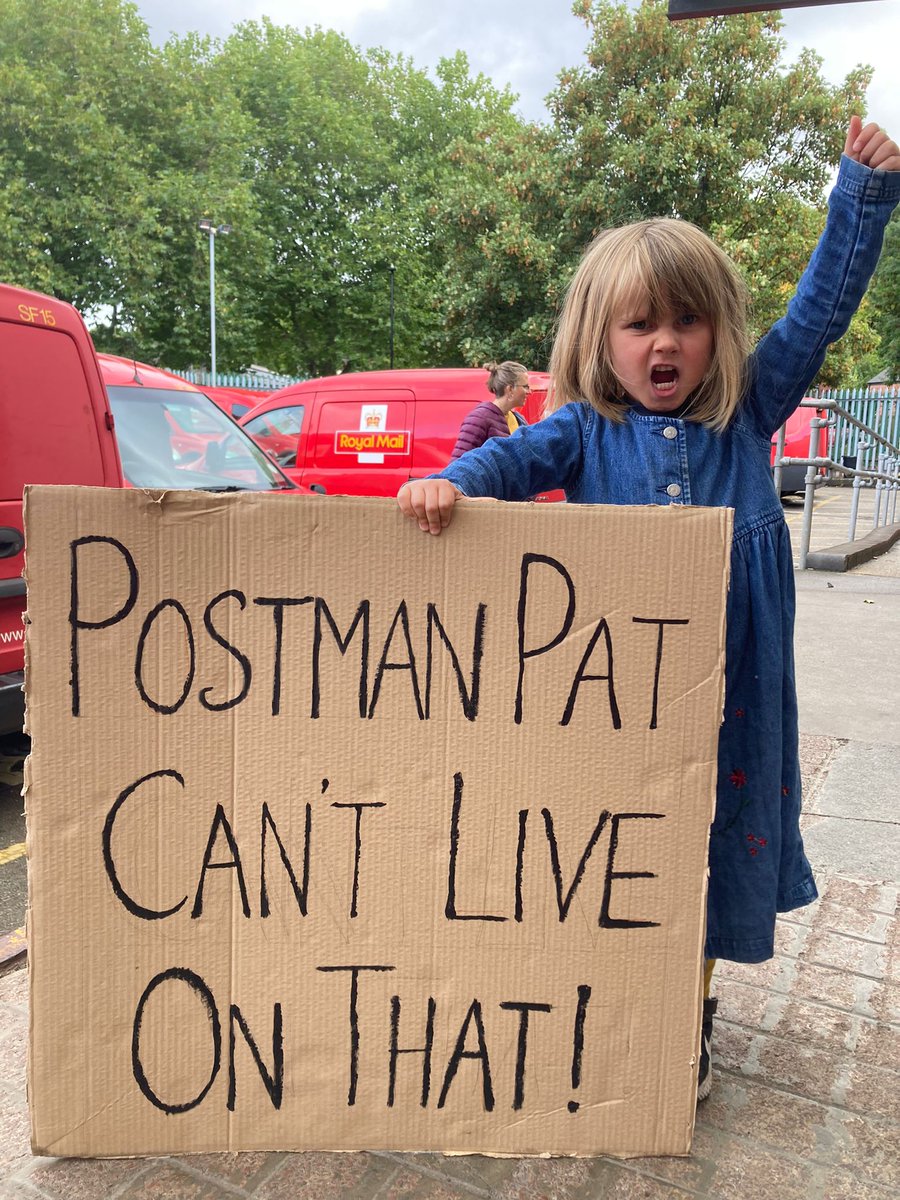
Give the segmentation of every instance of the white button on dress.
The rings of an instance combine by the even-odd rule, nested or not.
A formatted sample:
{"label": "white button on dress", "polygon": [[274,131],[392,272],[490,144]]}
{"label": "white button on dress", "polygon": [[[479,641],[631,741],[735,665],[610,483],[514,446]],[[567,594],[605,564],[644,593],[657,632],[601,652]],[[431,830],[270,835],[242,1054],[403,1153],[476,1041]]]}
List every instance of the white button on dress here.
{"label": "white button on dress", "polygon": [[674,498],[680,496],[682,491],[681,486],[676,483],[673,483],[667,486],[666,491],[669,496]]}

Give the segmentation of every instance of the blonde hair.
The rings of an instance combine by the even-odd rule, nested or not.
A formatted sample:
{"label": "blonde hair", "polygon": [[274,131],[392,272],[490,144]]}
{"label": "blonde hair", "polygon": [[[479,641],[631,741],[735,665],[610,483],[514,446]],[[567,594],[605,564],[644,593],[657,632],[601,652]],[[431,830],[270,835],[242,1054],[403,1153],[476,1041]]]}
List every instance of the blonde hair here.
{"label": "blonde hair", "polygon": [[512,361],[506,361],[498,365],[495,361],[483,364],[484,369],[489,370],[489,376],[485,386],[498,398],[503,396],[508,386],[515,385],[518,379],[523,375],[527,378],[528,374],[527,370],[522,364]]}
{"label": "blonde hair", "polygon": [[587,249],[565,296],[549,366],[552,382],[547,404],[548,412],[573,400],[584,399],[608,419],[622,421],[627,407],[621,383],[612,369],[609,351],[610,324],[631,309],[654,319],[669,309],[695,313],[710,320],[714,336],[710,367],[690,401],[690,418],[718,431],[727,427],[741,402],[746,382],[746,364],[750,346],[747,325],[748,292],[745,283],[727,255],[700,229],[686,221],[659,217],[601,233]]}

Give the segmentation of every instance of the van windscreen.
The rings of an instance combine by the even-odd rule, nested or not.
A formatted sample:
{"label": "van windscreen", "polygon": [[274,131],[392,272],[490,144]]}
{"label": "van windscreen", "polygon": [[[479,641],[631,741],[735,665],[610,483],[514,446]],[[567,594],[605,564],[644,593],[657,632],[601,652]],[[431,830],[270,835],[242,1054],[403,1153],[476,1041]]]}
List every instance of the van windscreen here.
{"label": "van windscreen", "polygon": [[115,429],[124,476],[135,487],[203,489],[207,490],[275,490],[291,486],[246,433],[224,415],[209,398],[198,392],[113,385],[106,387],[115,421]]}

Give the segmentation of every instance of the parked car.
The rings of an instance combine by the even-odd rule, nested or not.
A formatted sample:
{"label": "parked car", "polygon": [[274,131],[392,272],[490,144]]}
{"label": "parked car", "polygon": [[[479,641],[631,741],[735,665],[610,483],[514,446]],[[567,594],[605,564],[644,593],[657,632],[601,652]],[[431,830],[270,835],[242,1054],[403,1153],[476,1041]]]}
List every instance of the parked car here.
{"label": "parked car", "polygon": [[[802,407],[795,410],[786,423],[783,457],[809,458],[811,424],[813,417],[822,416],[824,411],[806,407]],[[792,464],[782,468],[781,495],[801,493],[805,490],[806,465]],[[816,458],[825,456],[827,448],[827,429],[823,426],[819,431]],[[770,461],[774,472],[778,435],[777,430],[771,440],[771,454]]]}
{"label": "parked car", "polygon": [[235,421],[248,414],[253,407],[258,404],[261,399],[270,395],[271,391],[201,385],[197,388],[210,398],[220,408]]}
{"label": "parked car", "polygon": [[182,378],[161,369],[134,360],[106,354],[97,355],[115,422],[116,437],[126,483],[133,486],[191,488],[207,490],[284,490],[296,487],[237,424],[228,418],[206,394]]}
{"label": "parked car", "polygon": [[[350,373],[304,381],[272,393],[239,422],[294,481],[331,493],[394,496],[404,482],[434,473],[448,464],[463,418],[476,404],[491,398],[486,386],[487,372],[478,368],[451,368]],[[523,414],[527,421],[539,420],[549,381],[546,372],[529,373],[532,390]],[[559,491],[538,499],[562,499]]]}

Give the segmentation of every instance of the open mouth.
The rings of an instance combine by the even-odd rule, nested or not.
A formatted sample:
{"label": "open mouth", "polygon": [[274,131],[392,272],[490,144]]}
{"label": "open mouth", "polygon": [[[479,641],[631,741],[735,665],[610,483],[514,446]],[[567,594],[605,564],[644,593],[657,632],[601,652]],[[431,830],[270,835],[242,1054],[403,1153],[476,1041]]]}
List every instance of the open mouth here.
{"label": "open mouth", "polygon": [[657,392],[664,394],[672,392],[677,385],[678,375],[676,368],[669,366],[660,366],[652,369],[651,374],[651,384]]}

